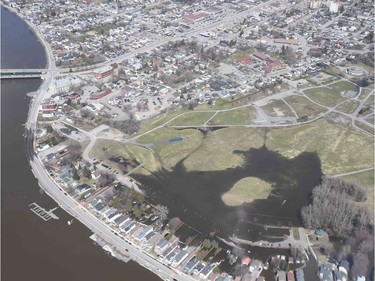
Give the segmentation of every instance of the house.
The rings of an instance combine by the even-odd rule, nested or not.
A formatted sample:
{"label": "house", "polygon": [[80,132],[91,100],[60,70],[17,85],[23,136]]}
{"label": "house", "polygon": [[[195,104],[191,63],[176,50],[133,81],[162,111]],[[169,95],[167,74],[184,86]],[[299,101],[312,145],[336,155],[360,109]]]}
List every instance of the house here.
{"label": "house", "polygon": [[262,60],[266,61],[270,59],[268,56],[260,52],[257,52],[253,54],[253,56],[261,60]]}
{"label": "house", "polygon": [[165,257],[165,261],[167,264],[171,264],[174,259],[174,257],[181,251],[179,250],[181,249],[177,248],[171,252]]}
{"label": "house", "polygon": [[130,220],[129,216],[125,215],[123,215],[119,217],[114,220],[114,223],[120,227],[120,225],[121,225],[125,222]]}
{"label": "house", "polygon": [[277,281],[284,281],[288,280],[286,278],[286,272],[284,271],[278,270],[276,275],[277,277]]}
{"label": "house", "polygon": [[141,241],[146,235],[153,231],[153,226],[148,226],[142,230],[135,238],[137,241]]}
{"label": "house", "polygon": [[194,267],[192,268],[194,268],[193,273],[196,275],[198,275],[203,269],[206,265],[206,264],[200,262]]}
{"label": "house", "polygon": [[302,268],[297,268],[295,272],[296,274],[296,281],[302,281],[306,280],[304,278],[304,273]]}
{"label": "house", "polygon": [[345,273],[347,275],[349,271],[349,262],[345,260],[343,260],[339,263],[338,268],[338,270],[341,272]]}
{"label": "house", "polygon": [[102,202],[100,202],[94,206],[96,212],[100,212],[105,206]]}
{"label": "house", "polygon": [[261,262],[258,260],[252,260],[249,267],[249,271],[252,272],[258,271],[262,271],[263,267]]}
{"label": "house", "polygon": [[120,224],[119,227],[121,231],[125,232],[125,230],[133,221],[132,222],[129,218],[129,220],[127,220]]}
{"label": "house", "polygon": [[112,90],[110,89],[106,89],[100,92],[97,92],[90,94],[90,99],[93,100],[97,100],[103,97],[112,93]]}
{"label": "house", "polygon": [[137,225],[136,222],[131,222],[127,227],[122,230],[126,233],[124,234],[126,234],[130,233],[136,226]]}
{"label": "house", "polygon": [[76,192],[77,190],[78,195],[81,195],[88,190],[92,188],[89,185],[85,184],[80,184],[82,185],[78,185],[76,188]]}
{"label": "house", "polygon": [[164,249],[164,252],[159,256],[163,257],[163,258],[168,256],[174,249],[174,248],[171,244],[170,247],[169,245],[165,251]]}
{"label": "house", "polygon": [[332,272],[334,268],[334,265],[330,263],[325,263],[319,267],[319,276],[320,280],[325,281],[333,281],[333,277]]}
{"label": "house", "polygon": [[155,253],[159,255],[164,251],[167,249],[170,244],[167,242],[169,241],[164,238],[160,240],[154,248]]}
{"label": "house", "polygon": [[199,262],[199,260],[195,256],[193,257],[188,261],[183,270],[184,273],[189,274],[193,269]]}
{"label": "house", "polygon": [[146,243],[148,243],[156,234],[156,233],[152,231],[153,232],[148,233],[141,241],[141,242]]}
{"label": "house", "polygon": [[225,273],[220,275],[214,280],[217,281],[231,281],[234,279],[229,275],[228,275]]}
{"label": "house", "polygon": [[290,281],[295,281],[295,279],[293,271],[288,271],[287,274],[287,280]]}
{"label": "house", "polygon": [[114,222],[116,219],[121,217],[122,215],[122,213],[118,213],[117,212],[113,213],[109,218],[108,216],[108,222],[113,223],[114,223]]}
{"label": "house", "polygon": [[174,259],[172,263],[172,266],[175,267],[179,266],[182,262],[188,255],[188,252],[185,250],[183,250],[179,252]]}
{"label": "house", "polygon": [[102,67],[93,71],[95,78],[98,80],[102,79],[109,76],[113,74],[114,68],[111,66],[106,66]]}
{"label": "house", "polygon": [[242,265],[249,265],[251,261],[252,260],[248,257],[244,257],[242,260]]}
{"label": "house", "polygon": [[203,279],[207,279],[210,274],[212,273],[213,269],[212,265],[210,264],[207,265],[203,268],[199,274],[199,277]]}

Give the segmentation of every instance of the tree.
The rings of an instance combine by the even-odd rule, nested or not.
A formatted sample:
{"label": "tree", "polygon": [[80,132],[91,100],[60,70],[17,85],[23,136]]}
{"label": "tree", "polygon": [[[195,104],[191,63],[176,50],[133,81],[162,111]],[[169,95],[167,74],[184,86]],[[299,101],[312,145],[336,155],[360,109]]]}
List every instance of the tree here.
{"label": "tree", "polygon": [[91,171],[86,167],[84,167],[82,171],[82,175],[87,178],[90,179],[91,177]]}
{"label": "tree", "polygon": [[142,216],[142,212],[139,207],[140,206],[136,205],[133,207],[133,213],[136,218],[140,218]]}
{"label": "tree", "polygon": [[71,169],[72,175],[73,180],[78,180],[80,179],[80,175],[79,177],[77,169],[73,166]]}
{"label": "tree", "polygon": [[51,125],[47,125],[46,131],[48,132],[46,133],[52,133],[53,131],[53,129]]}
{"label": "tree", "polygon": [[100,187],[108,186],[110,184],[114,181],[115,177],[112,173],[104,172],[104,174],[103,172],[98,180],[97,185]]}
{"label": "tree", "polygon": [[157,205],[155,208],[154,214],[158,216],[159,216],[159,218],[163,221],[167,218],[169,211],[167,207],[162,205]]}

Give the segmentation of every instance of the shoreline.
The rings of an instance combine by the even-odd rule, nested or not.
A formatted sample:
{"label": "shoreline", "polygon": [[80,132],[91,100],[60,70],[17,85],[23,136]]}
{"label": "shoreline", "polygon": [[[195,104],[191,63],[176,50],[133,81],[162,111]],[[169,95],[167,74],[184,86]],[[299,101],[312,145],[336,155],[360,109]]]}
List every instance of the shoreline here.
{"label": "shoreline", "polygon": [[5,9],[6,9],[10,12],[15,15],[19,18],[24,22],[25,22],[29,30],[32,32],[43,47],[46,59],[46,64],[45,68],[48,69],[50,66],[50,59],[48,55],[47,55],[50,48],[48,42],[46,42],[42,35],[34,24],[29,21],[25,16],[14,8],[9,6],[5,3],[1,3],[0,5]]}

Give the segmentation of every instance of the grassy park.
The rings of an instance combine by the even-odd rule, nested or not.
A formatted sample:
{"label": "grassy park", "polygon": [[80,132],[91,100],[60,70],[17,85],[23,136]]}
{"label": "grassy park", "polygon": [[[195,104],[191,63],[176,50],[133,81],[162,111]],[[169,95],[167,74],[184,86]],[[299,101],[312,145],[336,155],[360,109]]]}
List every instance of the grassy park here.
{"label": "grassy park", "polygon": [[271,184],[254,177],[246,177],[237,182],[230,190],[222,195],[222,199],[225,204],[229,206],[236,206],[240,205],[244,203],[250,203],[258,199],[266,199],[270,194],[272,190]]}

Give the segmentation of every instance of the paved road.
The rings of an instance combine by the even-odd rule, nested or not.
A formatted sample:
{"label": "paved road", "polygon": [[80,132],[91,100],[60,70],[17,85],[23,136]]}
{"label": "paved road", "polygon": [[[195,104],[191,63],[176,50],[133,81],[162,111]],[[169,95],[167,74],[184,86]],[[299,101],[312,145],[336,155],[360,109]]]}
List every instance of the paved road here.
{"label": "paved road", "polygon": [[117,235],[104,223],[84,208],[70,196],[65,194],[49,176],[46,171],[43,165],[37,156],[33,156],[30,162],[34,175],[38,178],[40,186],[44,189],[46,193],[59,203],[60,207],[62,208],[75,217],[90,229],[115,247],[127,251],[132,259],[151,270],[164,279],[168,279],[172,276],[178,280],[189,281],[196,279],[181,273],[180,274],[173,269],[164,265],[151,256],[146,253],[139,247],[126,241]]}

